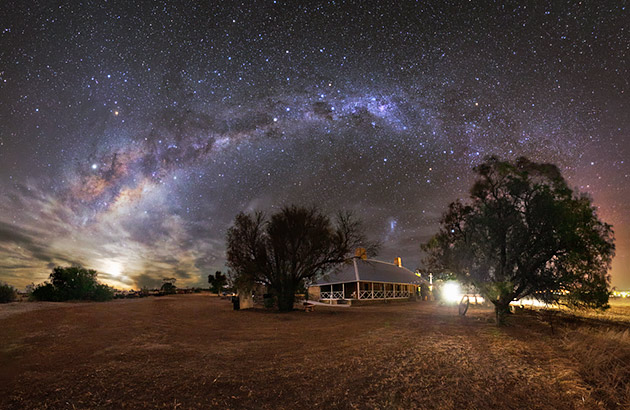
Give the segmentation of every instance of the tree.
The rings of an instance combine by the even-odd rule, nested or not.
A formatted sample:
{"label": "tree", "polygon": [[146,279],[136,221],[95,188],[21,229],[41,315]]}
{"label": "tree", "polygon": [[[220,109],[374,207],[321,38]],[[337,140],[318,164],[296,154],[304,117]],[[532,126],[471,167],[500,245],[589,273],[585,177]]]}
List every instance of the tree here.
{"label": "tree", "polygon": [[7,303],[12,302],[16,300],[16,291],[11,285],[7,284],[0,283],[0,303]]}
{"label": "tree", "polygon": [[94,270],[86,269],[79,266],[65,267],[58,266],[54,268],[49,277],[50,282],[46,282],[37,286],[32,292],[31,297],[36,300],[51,301],[84,300],[105,301],[113,298],[113,290],[106,285],[98,283],[96,279],[98,273]]}
{"label": "tree", "polygon": [[211,286],[212,290],[219,295],[227,283],[227,277],[220,271],[216,271],[215,275],[209,274],[208,277],[208,281]]}
{"label": "tree", "polygon": [[369,252],[374,252],[379,245],[367,241],[360,222],[350,212],[339,212],[333,222],[316,207],[286,206],[269,218],[259,211],[253,214],[238,213],[232,226],[227,231],[227,263],[232,272],[237,289],[249,288],[255,283],[267,284],[278,300],[278,306],[281,311],[289,311],[293,309],[295,292],[304,281],[311,280],[327,273],[348,261],[353,250],[359,246],[366,247]]}
{"label": "tree", "polygon": [[474,285],[484,297],[494,304],[498,324],[502,324],[509,310],[510,301],[530,297],[549,302],[559,302],[574,307],[607,308],[608,304],[609,269],[615,248],[612,227],[599,219],[588,195],[572,192],[556,166],[550,164],[534,163],[523,157],[512,163],[491,157],[474,169],[478,177],[471,190],[469,202],[463,203],[458,201],[451,203],[442,218],[439,232],[422,247],[427,254],[423,262],[433,269],[451,271],[462,283]]}
{"label": "tree", "polygon": [[162,285],[160,290],[165,294],[175,294],[177,289],[174,283],[175,283],[177,279],[175,278],[163,278],[163,285]]}
{"label": "tree", "polygon": [[169,282],[165,282],[167,283],[163,283],[160,290],[165,294],[175,294],[177,289],[175,285]]}

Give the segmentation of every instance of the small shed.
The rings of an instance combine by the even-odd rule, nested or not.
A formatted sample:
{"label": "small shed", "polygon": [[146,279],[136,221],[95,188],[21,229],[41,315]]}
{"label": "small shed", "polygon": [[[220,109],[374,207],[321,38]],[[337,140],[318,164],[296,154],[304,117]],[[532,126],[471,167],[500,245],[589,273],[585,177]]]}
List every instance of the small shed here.
{"label": "small shed", "polygon": [[339,303],[339,301],[370,301],[394,299],[408,299],[417,297],[419,284],[427,282],[408,269],[402,266],[401,259],[397,257],[395,263],[391,263],[358,257],[354,257],[350,263],[339,270],[321,278],[309,287],[309,298],[331,303]]}

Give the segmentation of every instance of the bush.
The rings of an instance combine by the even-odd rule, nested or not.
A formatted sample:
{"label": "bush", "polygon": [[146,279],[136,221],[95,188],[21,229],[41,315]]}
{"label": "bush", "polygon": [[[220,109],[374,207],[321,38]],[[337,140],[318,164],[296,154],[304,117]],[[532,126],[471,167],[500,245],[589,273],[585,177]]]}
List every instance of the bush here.
{"label": "bush", "polygon": [[103,284],[99,284],[96,279],[97,272],[79,267],[55,267],[50,276],[50,282],[46,282],[37,286],[33,291],[31,295],[31,300],[46,301],[89,300],[98,301],[102,301],[111,300],[114,296],[114,290]]}
{"label": "bush", "polygon": [[102,284],[97,284],[94,290],[88,298],[90,300],[101,302],[103,301],[107,301],[112,299],[114,295],[113,289],[106,285]]}
{"label": "bush", "polygon": [[12,302],[16,300],[16,293],[15,289],[11,286],[7,284],[0,284],[0,303],[7,303]]}
{"label": "bush", "polygon": [[50,283],[44,283],[36,286],[30,295],[30,299],[36,301],[59,301],[59,295],[54,286]]}

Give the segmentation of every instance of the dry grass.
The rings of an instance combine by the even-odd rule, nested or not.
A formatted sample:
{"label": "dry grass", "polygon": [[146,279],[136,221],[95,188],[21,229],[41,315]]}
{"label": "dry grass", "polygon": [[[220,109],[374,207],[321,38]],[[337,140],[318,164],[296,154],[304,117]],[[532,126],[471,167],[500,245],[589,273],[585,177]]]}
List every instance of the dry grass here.
{"label": "dry grass", "polygon": [[[282,314],[261,310],[234,312],[229,302],[203,294],[95,303],[17,313],[0,320],[0,408],[313,408],[530,409],[621,408],[626,402],[617,398],[627,393],[628,334],[570,324],[561,326],[556,335],[530,315],[518,315],[507,328],[495,328],[491,311],[473,307],[466,318],[458,317],[454,309],[426,302],[357,307],[338,309],[318,306],[313,313],[297,312]],[[601,347],[596,354],[591,352],[588,366],[583,358],[592,343]]]}
{"label": "dry grass", "polygon": [[610,308],[604,311],[594,310],[572,311],[567,311],[566,314],[584,318],[593,319],[600,321],[606,321],[619,323],[630,324],[630,298],[611,298],[609,304],[610,304]]}
{"label": "dry grass", "polygon": [[563,336],[563,344],[568,353],[575,361],[580,375],[592,388],[592,397],[598,401],[606,408],[630,408],[630,329],[622,330],[583,327],[572,330],[567,330]]}

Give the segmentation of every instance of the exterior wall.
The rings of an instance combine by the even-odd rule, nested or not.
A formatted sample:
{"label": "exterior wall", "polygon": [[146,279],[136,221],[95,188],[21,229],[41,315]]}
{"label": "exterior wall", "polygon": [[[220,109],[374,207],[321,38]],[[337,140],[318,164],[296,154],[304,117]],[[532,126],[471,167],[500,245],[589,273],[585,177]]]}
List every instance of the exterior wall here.
{"label": "exterior wall", "polygon": [[321,289],[320,286],[312,286],[308,288],[308,299],[318,301],[320,298],[321,293]]}
{"label": "exterior wall", "polygon": [[254,307],[254,300],[253,300],[251,292],[240,292],[239,295],[240,308],[241,310],[246,309],[250,309]]}

